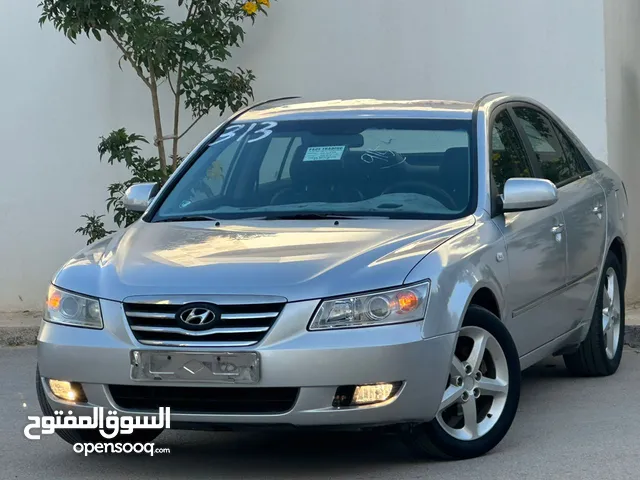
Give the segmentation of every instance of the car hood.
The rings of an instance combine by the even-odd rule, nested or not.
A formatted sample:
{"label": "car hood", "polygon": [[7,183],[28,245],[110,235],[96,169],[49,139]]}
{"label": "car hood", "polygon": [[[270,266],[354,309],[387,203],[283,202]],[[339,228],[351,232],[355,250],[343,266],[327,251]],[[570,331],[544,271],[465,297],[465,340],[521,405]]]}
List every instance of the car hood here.
{"label": "car hood", "polygon": [[440,221],[371,219],[342,220],[335,226],[333,220],[261,221],[230,222],[216,227],[214,222],[146,223],[139,221],[124,231],[95,243],[81,251],[61,268],[52,282],[62,288],[102,298],[118,301],[136,295],[211,294],[278,295],[292,301],[319,298],[401,285],[414,266],[433,249],[456,234],[473,225],[474,216],[461,219]]}

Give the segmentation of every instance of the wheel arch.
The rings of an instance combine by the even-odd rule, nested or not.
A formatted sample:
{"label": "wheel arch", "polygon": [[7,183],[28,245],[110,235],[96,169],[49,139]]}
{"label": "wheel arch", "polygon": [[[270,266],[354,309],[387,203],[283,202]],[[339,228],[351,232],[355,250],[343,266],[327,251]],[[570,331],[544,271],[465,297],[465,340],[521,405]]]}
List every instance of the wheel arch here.
{"label": "wheel arch", "polygon": [[489,311],[498,317],[502,322],[504,317],[502,317],[504,310],[501,296],[497,294],[495,290],[489,282],[479,281],[469,290],[463,307],[459,312],[457,331],[461,328],[471,305],[479,306]]}
{"label": "wheel arch", "polygon": [[609,247],[609,251],[613,253],[618,259],[622,267],[622,271],[625,281],[627,277],[627,253],[626,248],[624,242],[620,236],[616,236],[612,241]]}
{"label": "wheel arch", "polygon": [[491,289],[487,286],[481,286],[472,294],[465,310],[465,316],[469,306],[474,305],[484,308],[492,313],[497,317],[502,320],[501,309],[497,297]]}

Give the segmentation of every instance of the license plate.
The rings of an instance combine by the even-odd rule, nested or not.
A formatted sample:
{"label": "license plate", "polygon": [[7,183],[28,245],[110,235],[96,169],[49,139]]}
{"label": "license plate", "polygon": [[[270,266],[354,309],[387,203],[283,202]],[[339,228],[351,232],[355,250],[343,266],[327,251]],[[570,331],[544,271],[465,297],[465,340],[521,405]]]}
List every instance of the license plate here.
{"label": "license plate", "polygon": [[234,353],[230,352],[218,353],[181,352],[163,351],[143,351],[133,350],[131,354],[131,379],[139,381],[156,381],[189,382],[215,384],[254,384],[260,381],[260,356],[256,353]]}

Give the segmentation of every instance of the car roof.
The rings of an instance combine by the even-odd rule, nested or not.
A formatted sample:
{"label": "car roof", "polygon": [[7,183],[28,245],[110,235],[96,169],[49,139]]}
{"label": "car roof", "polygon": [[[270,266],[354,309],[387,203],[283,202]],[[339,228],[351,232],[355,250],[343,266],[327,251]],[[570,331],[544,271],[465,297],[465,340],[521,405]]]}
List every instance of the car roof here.
{"label": "car roof", "polygon": [[371,117],[448,119],[471,120],[475,103],[450,100],[397,100],[355,99],[316,101],[306,101],[302,99],[284,99],[259,105],[242,114],[236,121],[276,121],[322,119],[339,119]]}

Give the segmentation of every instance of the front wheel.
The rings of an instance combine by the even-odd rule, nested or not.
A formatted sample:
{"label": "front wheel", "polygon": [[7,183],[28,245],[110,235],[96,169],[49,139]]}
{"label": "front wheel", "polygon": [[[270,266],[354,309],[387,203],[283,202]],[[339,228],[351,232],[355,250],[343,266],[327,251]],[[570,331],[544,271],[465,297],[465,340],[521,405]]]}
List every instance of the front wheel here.
{"label": "front wheel", "polygon": [[468,310],[458,338],[450,369],[449,378],[438,413],[431,422],[417,426],[405,436],[405,441],[418,455],[450,459],[465,459],[481,456],[493,449],[506,435],[515,417],[520,397],[520,365],[516,347],[507,329],[498,318],[486,309],[473,305]]}

